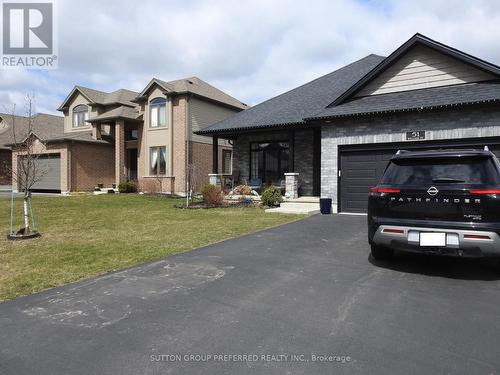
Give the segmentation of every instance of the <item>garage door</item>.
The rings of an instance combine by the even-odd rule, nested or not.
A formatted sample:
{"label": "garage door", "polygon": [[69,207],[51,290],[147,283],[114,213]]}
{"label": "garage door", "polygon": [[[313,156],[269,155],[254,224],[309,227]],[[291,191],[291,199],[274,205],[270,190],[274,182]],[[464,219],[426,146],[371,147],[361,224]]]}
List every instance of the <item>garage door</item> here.
{"label": "garage door", "polygon": [[367,196],[369,188],[376,185],[382,176],[385,169],[390,159],[396,151],[392,150],[384,150],[382,151],[372,150],[363,151],[341,152],[341,173],[340,184],[341,210],[345,212],[364,213],[367,209]]}
{"label": "garage door", "polygon": [[49,155],[43,155],[37,158],[35,162],[36,167],[38,171],[42,171],[43,175],[40,180],[35,183],[32,188],[33,191],[40,191],[61,192],[60,182],[61,176],[60,156],[61,155],[57,154]]}
{"label": "garage door", "polygon": [[388,145],[386,149],[377,148],[373,145],[374,149],[359,150],[350,150],[347,147],[340,150],[340,159],[341,175],[339,181],[340,185],[339,194],[339,210],[344,212],[363,213],[367,212],[367,201],[369,188],[375,186],[379,182],[390,159],[397,151],[400,148],[411,150],[417,148],[422,150],[427,149],[447,148],[448,149],[481,148],[486,144],[500,159],[500,145],[490,143],[483,141],[478,141],[459,144],[451,140],[449,144],[441,143],[438,145],[430,143],[406,144],[399,147],[395,143],[394,148]]}

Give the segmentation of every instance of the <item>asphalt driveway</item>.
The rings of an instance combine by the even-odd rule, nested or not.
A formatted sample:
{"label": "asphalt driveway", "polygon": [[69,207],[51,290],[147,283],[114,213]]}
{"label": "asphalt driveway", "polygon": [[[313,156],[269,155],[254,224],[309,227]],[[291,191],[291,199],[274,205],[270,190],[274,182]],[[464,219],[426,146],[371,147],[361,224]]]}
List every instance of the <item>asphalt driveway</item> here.
{"label": "asphalt driveway", "polygon": [[414,373],[495,374],[500,371],[500,276],[491,263],[405,255],[390,263],[376,264],[368,257],[364,216],[316,216],[301,221],[217,244],[148,264],[0,304],[0,374],[246,374],[250,373],[303,374],[367,374]]}

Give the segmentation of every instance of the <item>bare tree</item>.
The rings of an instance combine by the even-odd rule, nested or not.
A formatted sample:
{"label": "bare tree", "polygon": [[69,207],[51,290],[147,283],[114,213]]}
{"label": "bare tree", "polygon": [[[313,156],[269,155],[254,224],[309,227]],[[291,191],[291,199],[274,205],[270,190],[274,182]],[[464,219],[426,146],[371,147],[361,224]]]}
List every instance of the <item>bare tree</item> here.
{"label": "bare tree", "polygon": [[[41,155],[38,150],[43,146],[43,141],[36,136],[34,127],[35,123],[33,108],[34,97],[29,94],[26,97],[26,123],[18,128],[17,118],[15,114],[16,105],[13,105],[10,112],[12,136],[12,152],[18,155],[17,160],[13,160],[13,164],[10,169],[12,176],[12,183],[17,184],[19,191],[24,192],[23,203],[23,215],[24,227],[17,233],[20,235],[27,235],[31,234],[34,228],[32,228],[33,223],[30,224],[31,204],[31,188],[47,174],[48,170],[41,165],[38,161]],[[31,221],[34,221],[31,214]]]}
{"label": "bare tree", "polygon": [[192,202],[193,198],[195,192],[198,187],[196,181],[196,166],[193,164],[188,164],[187,166],[186,177],[186,207],[189,207]]}

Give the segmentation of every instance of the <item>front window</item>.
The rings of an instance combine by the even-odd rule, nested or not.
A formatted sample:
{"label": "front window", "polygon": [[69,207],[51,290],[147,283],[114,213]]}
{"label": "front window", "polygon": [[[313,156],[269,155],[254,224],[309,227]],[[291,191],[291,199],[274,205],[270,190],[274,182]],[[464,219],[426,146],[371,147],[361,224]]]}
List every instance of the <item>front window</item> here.
{"label": "front window", "polygon": [[232,151],[230,150],[222,150],[222,173],[225,174],[230,174],[232,173],[231,169],[232,165]]}
{"label": "front window", "polygon": [[73,109],[73,126],[74,128],[86,126],[89,125],[85,122],[89,117],[89,113],[88,106],[84,105],[79,105],[74,108]]}
{"label": "front window", "polygon": [[251,146],[250,171],[250,178],[255,179],[257,178],[268,184],[272,183],[279,184],[284,178],[284,173],[289,172],[289,161],[290,157],[289,142],[284,142],[275,141],[271,142],[266,142],[252,143]]}
{"label": "front window", "polygon": [[125,140],[128,141],[138,140],[138,129],[130,129],[125,132]]}
{"label": "front window", "polygon": [[160,147],[150,147],[150,175],[166,175],[166,149],[165,145]]}
{"label": "front window", "polygon": [[156,98],[150,101],[150,128],[165,127],[166,125],[166,98]]}

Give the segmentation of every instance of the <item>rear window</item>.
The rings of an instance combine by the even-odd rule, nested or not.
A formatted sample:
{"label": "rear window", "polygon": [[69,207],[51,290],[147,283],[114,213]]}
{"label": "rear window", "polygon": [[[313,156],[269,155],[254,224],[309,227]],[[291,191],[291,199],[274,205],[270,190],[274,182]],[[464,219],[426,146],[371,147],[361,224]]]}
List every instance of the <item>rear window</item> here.
{"label": "rear window", "polygon": [[492,158],[476,158],[474,159],[405,159],[394,160],[390,162],[382,179],[381,183],[389,185],[430,185],[449,182],[455,184],[469,184],[496,185],[500,184],[500,179]]}

